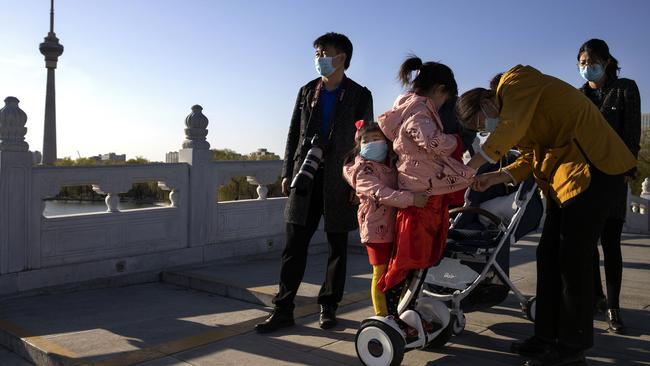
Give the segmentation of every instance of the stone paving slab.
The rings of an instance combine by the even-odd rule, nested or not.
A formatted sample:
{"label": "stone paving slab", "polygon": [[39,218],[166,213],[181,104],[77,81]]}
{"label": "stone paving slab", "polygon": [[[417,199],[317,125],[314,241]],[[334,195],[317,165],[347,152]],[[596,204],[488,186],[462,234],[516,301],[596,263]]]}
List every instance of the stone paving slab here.
{"label": "stone paving slab", "polygon": [[[272,300],[278,289],[280,258],[254,260],[246,263],[244,272],[241,263],[217,263],[165,272],[163,276],[163,281],[182,286],[267,306],[272,306]],[[327,254],[317,253],[308,257],[307,269],[295,301],[296,305],[301,305],[313,303],[318,294],[321,285],[325,277],[327,262]],[[348,254],[347,278],[345,288],[347,294],[368,289],[371,276],[371,267],[365,254],[359,254],[356,250]]]}
{"label": "stone paving slab", "polygon": [[[162,283],[6,300],[0,302],[0,343],[11,344],[24,355],[30,354],[38,365],[78,365],[115,366],[136,364],[145,366],[254,365],[360,365],[354,347],[354,337],[361,321],[373,313],[369,297],[370,269],[365,256],[350,253],[347,290],[339,311],[340,325],[328,332],[318,328],[318,309],[315,298],[324,274],[326,256],[321,254],[311,256],[307,269],[301,302],[296,311],[297,325],[269,335],[258,335],[252,327],[266,316],[268,308],[252,303]],[[453,337],[447,346],[434,350],[414,350],[405,354],[403,365],[484,365],[488,366],[521,365],[523,360],[508,352],[511,340],[524,338],[532,334],[533,324],[524,318],[516,298],[512,294],[502,304],[483,311],[468,313],[466,330],[460,335]],[[587,354],[590,365],[650,365],[650,311],[644,310],[650,303],[647,279],[650,272],[643,264],[650,260],[650,238],[636,237],[624,240],[624,257],[635,263],[635,268],[626,269],[622,299],[624,319],[630,329],[627,336],[608,334],[602,314],[596,317],[595,347]],[[222,281],[228,288],[246,290],[264,287],[271,295],[278,277],[279,258],[260,261],[250,261],[221,268],[206,266],[190,270],[193,279],[203,275],[207,285],[212,281]],[[526,296],[535,292],[535,258],[537,234],[526,238],[513,246],[511,276]],[[15,337],[8,341],[7,334],[13,332],[23,338]],[[3,355],[0,351],[0,366],[4,366]]]}
{"label": "stone paving slab", "polygon": [[[259,335],[254,332],[249,332],[230,339],[221,341],[190,351],[177,354],[172,356],[193,365],[235,365],[241,363],[256,364],[289,365],[301,364],[312,365],[360,365],[354,347],[354,336],[361,320],[373,314],[368,301],[348,305],[340,309],[340,325],[330,331],[324,331],[318,328],[316,314],[298,320],[297,326],[267,335]],[[512,340],[524,338],[532,331],[533,324],[521,317],[517,307],[501,306],[502,312],[498,327],[493,330],[494,322],[488,327],[482,326],[491,313],[479,312],[467,314],[468,325],[462,334],[452,338],[448,346],[435,350],[414,350],[405,354],[403,365],[484,365],[489,366],[520,365],[524,362],[520,357],[507,352]],[[591,365],[643,365],[648,358],[646,349],[650,349],[650,340],[612,335],[605,332],[605,322],[598,322],[596,333],[596,345],[587,355]],[[272,349],[289,350],[294,352],[283,352],[281,356],[274,355],[273,361],[266,359],[268,344],[272,344]],[[307,359],[294,353],[299,352],[313,356]],[[246,349],[251,344],[255,344],[254,348]],[[616,337],[618,344],[611,342]]]}
{"label": "stone paving slab", "polygon": [[192,364],[185,362],[173,357],[164,357],[164,358],[137,364],[139,366],[193,366]]}
{"label": "stone paving slab", "polygon": [[[199,334],[214,333],[207,339],[218,339],[220,332],[227,336],[233,335],[227,327],[264,316],[268,312],[261,307],[252,304],[164,284],[157,283],[110,289],[95,290],[64,294],[14,299],[1,303],[4,323],[17,324],[27,333],[27,338],[41,340],[42,358],[33,358],[38,364],[81,364],[89,362],[98,362],[119,357],[124,361],[147,359],[165,354],[165,350],[157,349],[162,346],[175,347],[174,341]],[[62,357],[47,357],[48,352],[66,356]],[[144,349],[150,354],[138,352]]]}

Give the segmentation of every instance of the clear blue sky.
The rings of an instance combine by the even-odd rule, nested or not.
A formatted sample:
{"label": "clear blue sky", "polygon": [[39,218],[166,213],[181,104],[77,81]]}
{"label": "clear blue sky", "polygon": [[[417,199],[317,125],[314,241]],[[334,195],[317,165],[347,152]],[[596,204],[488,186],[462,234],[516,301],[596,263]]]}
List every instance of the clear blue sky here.
{"label": "clear blue sky", "polygon": [[[565,0],[529,1],[402,1],[300,0],[247,1],[187,0],[55,0],[55,30],[65,48],[57,70],[57,124],[59,157],[115,152],[162,161],[165,152],[179,149],[183,139],[184,119],[193,104],[201,104],[210,121],[208,139],[213,148],[229,148],[246,154],[262,146],[282,155],[290,116],[298,87],[317,76],[313,66],[312,40],[328,31],[346,33],[355,46],[349,76],[373,92],[376,116],[390,107],[401,90],[394,76],[407,53],[414,53],[426,60],[442,61],[454,70],[461,92],[476,86],[485,86],[493,75],[519,63],[528,64],[577,86],[582,83],[576,68],[576,52],[583,42],[594,37],[605,39],[622,66],[621,76],[637,80],[641,93],[643,111],[650,111],[650,0],[617,1]],[[46,71],[38,47],[48,29],[49,0],[0,0],[3,16],[0,25],[0,97],[17,96],[29,118],[27,138],[31,150],[42,150],[42,140]]]}

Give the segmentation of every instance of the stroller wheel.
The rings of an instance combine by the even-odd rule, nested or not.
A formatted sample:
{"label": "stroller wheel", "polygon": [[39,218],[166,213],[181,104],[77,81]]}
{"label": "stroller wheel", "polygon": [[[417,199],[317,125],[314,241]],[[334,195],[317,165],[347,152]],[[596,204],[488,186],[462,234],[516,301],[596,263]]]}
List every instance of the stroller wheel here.
{"label": "stroller wheel", "polygon": [[355,346],[357,354],[362,363],[367,366],[396,366],[401,364],[404,355],[405,341],[401,334],[397,330],[386,324],[377,320],[370,320],[363,323],[357,332],[355,340]]}
{"label": "stroller wheel", "polygon": [[452,318],[450,322],[451,332],[452,330],[453,335],[459,335],[464,330],[466,323],[466,319],[463,313],[459,312],[460,313],[456,315],[452,315]]}
{"label": "stroller wheel", "polygon": [[526,306],[526,316],[529,320],[534,322],[535,321],[536,301],[536,297],[534,296],[527,301]]}

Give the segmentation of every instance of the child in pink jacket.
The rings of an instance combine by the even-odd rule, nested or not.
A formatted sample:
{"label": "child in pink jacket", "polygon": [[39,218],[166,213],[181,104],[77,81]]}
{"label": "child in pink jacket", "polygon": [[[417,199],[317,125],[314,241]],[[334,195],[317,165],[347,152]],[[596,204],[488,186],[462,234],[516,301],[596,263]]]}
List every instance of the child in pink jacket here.
{"label": "child in pink jacket", "polygon": [[359,229],[361,240],[367,248],[370,263],[373,267],[373,273],[371,289],[373,306],[377,316],[384,316],[396,311],[398,299],[387,299],[383,293],[377,289],[377,281],[385,273],[393,247],[396,207],[404,208],[415,205],[423,207],[428,197],[424,194],[415,194],[410,192],[396,190],[397,175],[388,155],[388,143],[377,123],[360,121],[357,124],[356,145],[343,169],[343,176],[346,180],[355,190],[360,202],[358,213]]}
{"label": "child in pink jacket", "polygon": [[[398,209],[396,220],[396,232],[395,247],[385,275],[379,280],[378,287],[384,292],[397,290],[403,285],[409,272],[414,269],[427,268],[436,264],[443,254],[449,222],[446,194],[466,189],[476,172],[451,156],[460,140],[457,136],[444,134],[442,124],[438,115],[438,110],[450,96],[457,95],[457,86],[451,69],[440,63],[431,62],[423,63],[418,57],[411,57],[402,64],[399,76],[403,84],[411,88],[409,92],[398,97],[392,109],[379,117],[379,125],[387,139],[392,141],[394,150],[397,155],[398,186],[399,190],[417,193],[426,193],[429,197],[425,208],[411,207]],[[411,81],[410,77],[413,72],[417,72],[415,79]]]}

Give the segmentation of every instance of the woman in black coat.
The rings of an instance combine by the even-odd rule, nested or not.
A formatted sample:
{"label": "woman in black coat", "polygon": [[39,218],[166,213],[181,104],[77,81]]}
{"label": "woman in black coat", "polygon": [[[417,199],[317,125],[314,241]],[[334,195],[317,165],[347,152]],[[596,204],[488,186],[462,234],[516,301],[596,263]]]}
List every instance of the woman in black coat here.
{"label": "woman in black coat", "polygon": [[[632,80],[618,77],[618,61],[610,54],[608,46],[604,40],[592,39],[581,45],[577,56],[580,73],[586,82],[581,89],[588,98],[598,107],[605,118],[625,143],[636,158],[639,150],[641,117],[639,92],[636,83]],[[612,194],[616,195],[617,206],[610,213],[600,238],[604,256],[607,293],[606,300],[602,287],[599,267],[600,261],[599,253],[596,247],[594,269],[594,293],[596,297],[595,308],[603,312],[606,308],[609,330],[616,333],[623,333],[625,328],[620,316],[619,304],[622,276],[621,235],[626,213],[628,182],[635,175],[633,171],[626,174],[626,180],[621,182],[621,186],[611,187]]]}

